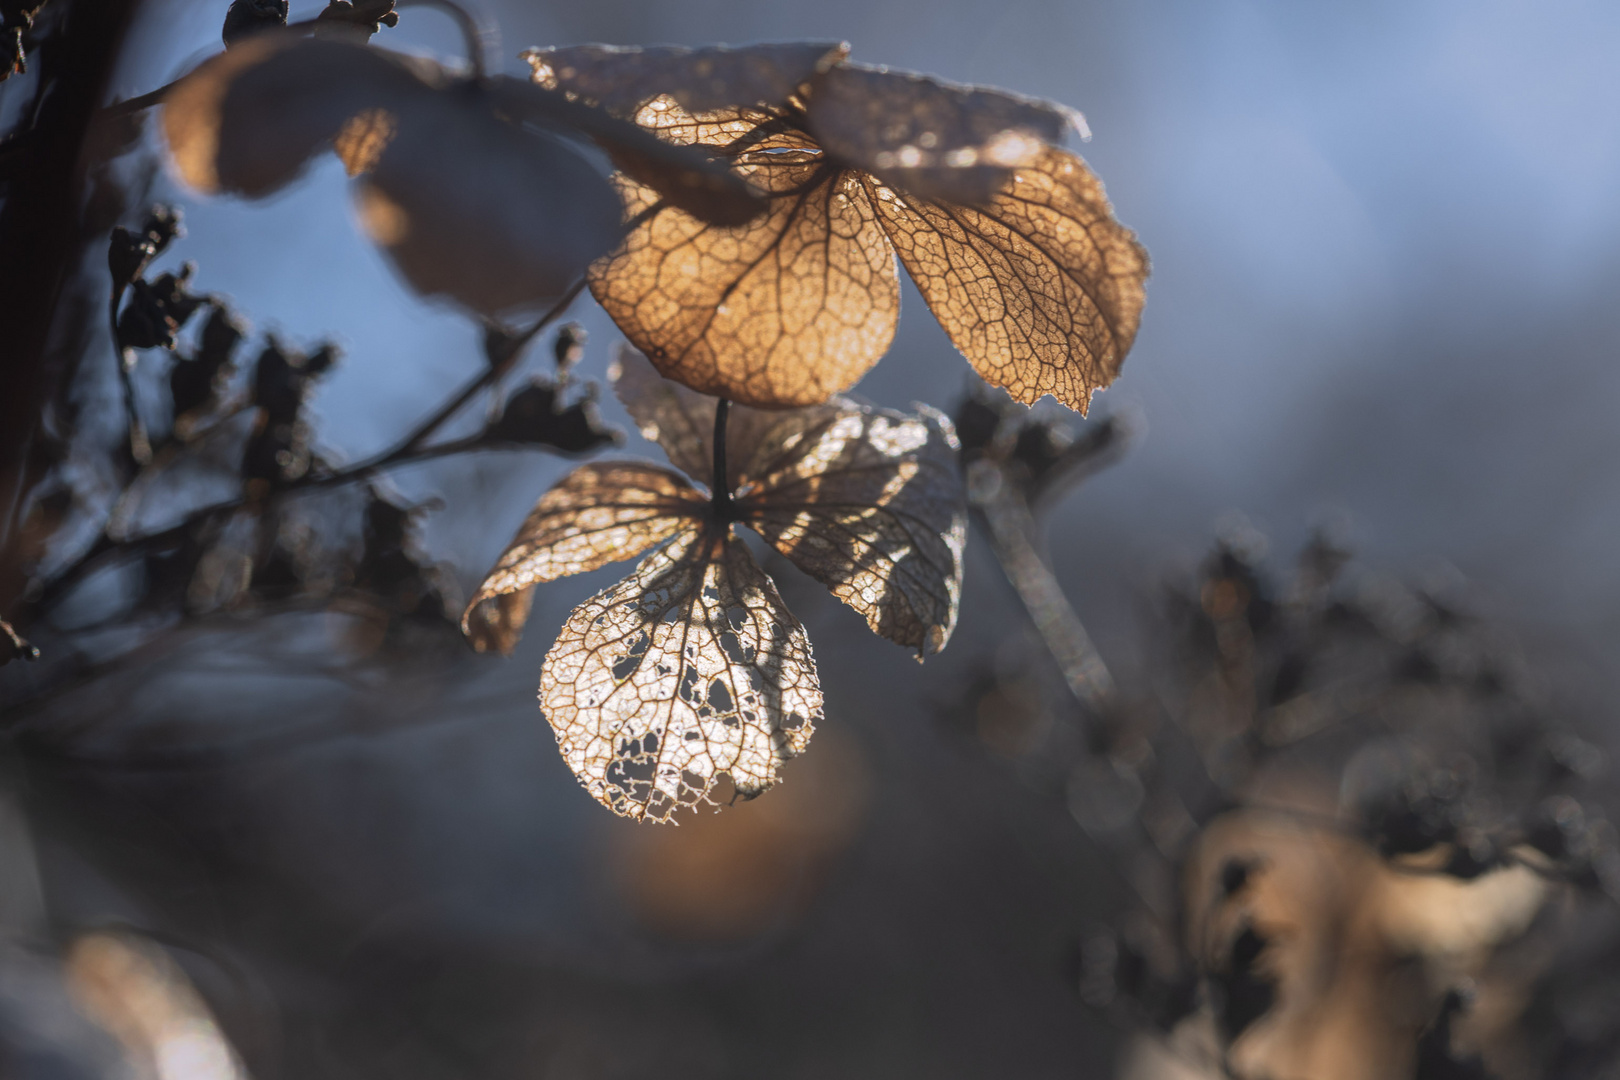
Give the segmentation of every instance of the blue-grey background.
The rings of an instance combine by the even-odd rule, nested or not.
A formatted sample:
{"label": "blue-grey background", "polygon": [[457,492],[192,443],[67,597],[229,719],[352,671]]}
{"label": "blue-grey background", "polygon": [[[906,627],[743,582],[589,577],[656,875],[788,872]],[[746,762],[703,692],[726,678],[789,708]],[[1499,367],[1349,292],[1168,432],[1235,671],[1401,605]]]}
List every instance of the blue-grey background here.
{"label": "blue-grey background", "polygon": [[[1141,664],[1139,615],[1157,580],[1190,562],[1240,514],[1288,552],[1324,520],[1345,529],[1365,562],[1402,574],[1469,580],[1481,607],[1516,630],[1549,675],[1549,692],[1600,700],[1612,686],[1620,637],[1619,369],[1620,7],[1594,0],[1313,3],[1176,2],[599,0],[590,4],[494,6],[508,71],[528,44],[848,39],[857,58],[1047,96],[1083,110],[1096,137],[1082,150],[1155,258],[1143,331],[1119,381],[1094,406],[1140,412],[1148,432],[1128,458],[1067,501],[1051,522],[1057,569],[1111,664],[1128,673]],[[137,778],[141,798],[171,810],[205,804],[219,830],[197,844],[206,865],[227,861],[205,904],[281,994],[355,1046],[330,1051],[351,1068],[437,1030],[449,1056],[531,1062],[531,1075],[1098,1075],[1110,1042],[1066,986],[1065,950],[1125,895],[1100,854],[1054,799],[1001,762],[967,752],[940,717],[962,692],[962,673],[1018,632],[1018,615],[981,544],[971,557],[962,625],[950,651],[921,669],[803,581],[783,586],[816,643],[830,719],[864,760],[861,824],[807,915],[743,951],[672,951],[625,928],[602,881],[624,830],[574,788],[532,703],[540,660],[566,610],[616,575],[618,568],[544,589],[518,657],[400,665],[356,682],[288,677],[303,661],[276,650],[301,632],[276,622],[225,633],[147,664],[128,682],[89,688],[69,708],[118,720],[119,739],[149,720],[273,731],[295,720],[344,732],[228,770]],[[329,159],[286,194],[262,204],[199,198],[161,180],[157,193],[184,205],[190,235],[170,257],[198,261],[200,287],[228,294],[256,323],[307,345],[335,335],[348,355],[315,400],[322,445],[353,460],[378,450],[482,365],[470,322],[413,298],[354,229],[341,169]],[[434,464],[396,477],[408,496],[446,500],[427,526],[433,549],[474,580],[565,463],[537,455]],[[858,389],[883,404],[952,403],[969,372],[909,287],[895,348]],[[215,48],[222,5],[150,0],[115,88],[122,96],[151,90]],[[378,43],[454,55],[460,42],[443,15],[413,8]],[[585,300],[576,314],[593,332],[585,375],[602,378],[613,330]],[[400,978],[354,982],[367,950],[384,952]],[[62,853],[52,873],[101,880]],[[152,911],[191,912],[189,895],[150,903]],[[71,894],[117,906],[87,884]],[[300,999],[301,977],[328,988]],[[290,1060],[327,1060],[295,1046]]]}

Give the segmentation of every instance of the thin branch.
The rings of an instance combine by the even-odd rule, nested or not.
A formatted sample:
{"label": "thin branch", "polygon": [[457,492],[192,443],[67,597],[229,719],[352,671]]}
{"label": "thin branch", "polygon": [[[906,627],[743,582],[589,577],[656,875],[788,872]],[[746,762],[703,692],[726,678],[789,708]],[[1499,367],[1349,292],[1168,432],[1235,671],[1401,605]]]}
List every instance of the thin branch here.
{"label": "thin branch", "polygon": [[712,443],[713,447],[712,502],[715,519],[722,523],[729,521],[733,511],[728,479],[726,438],[730,401],[722,398],[717,402]]}
{"label": "thin branch", "polygon": [[485,369],[452,398],[422,422],[396,446],[349,471],[367,470],[368,474],[413,454],[441,427],[452,418],[478,393],[492,384],[510,368],[522,351],[540,332],[563,314],[584,289],[585,279],[578,279],[528,330],[512,335],[494,327],[486,337],[485,345],[488,362]]}
{"label": "thin branch", "polygon": [[[1116,688],[1110,673],[1053,572],[1040,554],[1038,526],[1021,494],[1008,482],[986,484],[993,492],[975,502],[989,530],[997,558],[1059,668],[1073,696],[1090,714],[1099,714]],[[997,468],[988,462],[979,462],[980,468]]]}
{"label": "thin branch", "polygon": [[130,115],[160,104],[164,98],[181,80],[176,80],[147,93],[105,106],[101,111],[102,116],[108,118],[116,118]]}
{"label": "thin branch", "polygon": [[[525,345],[565,312],[585,285],[581,278],[537,321],[519,334],[492,333],[485,343],[490,352],[488,368],[390,450],[348,468],[325,474],[306,475],[275,491],[277,497],[302,490],[325,488],[365,480],[388,468],[425,461],[474,449],[495,449],[503,445],[485,440],[482,434],[431,446],[422,445],[475,395],[508,370]],[[103,534],[94,545],[47,584],[35,606],[47,607],[97,566],[106,555],[146,550],[178,539],[194,526],[245,506],[246,497],[238,497],[200,508],[169,529],[120,541]]]}
{"label": "thin branch", "polygon": [[435,7],[448,13],[456,23],[463,36],[472,78],[481,81],[485,78],[488,68],[486,57],[498,51],[498,38],[494,27],[455,0],[400,0],[396,7],[417,6]]}

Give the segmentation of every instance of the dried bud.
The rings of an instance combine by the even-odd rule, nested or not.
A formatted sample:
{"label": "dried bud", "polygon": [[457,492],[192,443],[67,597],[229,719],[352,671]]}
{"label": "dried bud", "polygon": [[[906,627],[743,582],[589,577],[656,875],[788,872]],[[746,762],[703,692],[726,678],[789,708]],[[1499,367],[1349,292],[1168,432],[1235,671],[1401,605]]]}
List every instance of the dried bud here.
{"label": "dried bud", "polygon": [[229,366],[235,349],[245,333],[245,329],[224,304],[214,302],[213,312],[203,327],[196,352],[190,357],[180,357],[170,373],[170,387],[176,419],[204,406],[214,398],[218,378]]}
{"label": "dried bud", "polygon": [[485,433],[486,441],[550,446],[566,453],[583,453],[618,441],[618,433],[603,424],[593,401],[588,399],[560,408],[557,388],[543,379],[535,378],[508,399],[499,419]]}
{"label": "dried bud", "polygon": [[150,260],[160,253],[175,239],[184,235],[180,210],[160,204],[153,206],[139,231],[116,227],[112,232],[108,253],[109,269],[114,280],[115,292],[120,292],[143,273]]}
{"label": "dried bud", "polygon": [[228,48],[245,37],[266,30],[286,26],[289,8],[288,0],[233,0],[225,19],[221,38]]}
{"label": "dried bud", "polygon": [[554,358],[560,376],[566,379],[569,372],[584,357],[584,347],[587,341],[587,331],[578,323],[571,322],[561,327],[554,342]]}
{"label": "dried bud", "polygon": [[328,29],[335,29],[342,33],[349,33],[356,29],[363,33],[366,40],[379,31],[382,26],[394,27],[399,23],[394,0],[332,0],[317,18],[317,35]]}
{"label": "dried bud", "polygon": [[151,282],[138,279],[134,281],[132,298],[120,316],[117,325],[119,344],[124,348],[146,349],[160,347],[170,349],[174,347],[176,334],[199,308],[208,302],[207,298],[193,295],[188,287],[195,270],[195,264],[187,263],[178,275],[166,273]]}

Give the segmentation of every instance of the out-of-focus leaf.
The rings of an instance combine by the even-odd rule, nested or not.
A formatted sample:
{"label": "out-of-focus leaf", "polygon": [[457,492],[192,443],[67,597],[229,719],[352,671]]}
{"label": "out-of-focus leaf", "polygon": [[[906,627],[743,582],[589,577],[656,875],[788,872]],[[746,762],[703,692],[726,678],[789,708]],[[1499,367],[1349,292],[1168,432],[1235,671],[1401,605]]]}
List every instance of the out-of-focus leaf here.
{"label": "out-of-focus leaf", "polygon": [[922,198],[975,205],[987,202],[1002,188],[1012,169],[1035,165],[1047,143],[1059,143],[1070,129],[1085,129],[1078,113],[1063,106],[994,89],[953,84],[920,75],[843,62],[819,74],[807,99],[806,124],[821,148],[850,165],[870,173],[883,183]]}
{"label": "out-of-focus leaf", "polygon": [[300,415],[312,383],[336,362],[338,351],[329,344],[309,356],[285,348],[272,337],[255,364],[252,383],[252,401],[260,410],[260,416],[244,453],[242,475],[251,485],[256,480],[272,487],[303,476],[310,464],[309,435]]}
{"label": "out-of-focus leaf", "polygon": [[374,169],[357,183],[357,204],[362,228],[389,256],[418,293],[449,296],[475,311],[492,316],[535,305],[566,291],[595,257],[612,246],[621,234],[614,195],[584,160],[555,138],[525,132],[479,112],[466,115],[448,97],[421,111],[415,123],[405,123]]}
{"label": "out-of-focus leaf", "polygon": [[265,32],[204,63],[181,81],[165,100],[164,124],[175,166],[186,183],[205,192],[224,191],[262,198],[294,180],[314,154],[331,145],[357,180],[355,191],[360,224],[419,293],[450,297],[476,312],[493,316],[536,305],[563,292],[593,259],[612,247],[621,234],[619,207],[609,186],[582,157],[555,137],[518,127],[498,117],[491,95],[434,64],[345,41],[303,39]]}
{"label": "out-of-focus leaf", "polygon": [[648,102],[665,95],[687,112],[700,113],[741,106],[780,106],[815,75],[842,61],[848,51],[847,43],[807,42],[753,45],[738,47],[712,46],[693,49],[679,46],[629,47],[595,44],[528,50],[521,55],[531,66],[535,83],[631,118]]}
{"label": "out-of-focus leaf", "polygon": [[[697,390],[761,408],[815,405],[854,384],[887,349],[897,324],[900,284],[893,254],[856,176],[836,169],[805,135],[790,131],[761,136],[733,161],[739,173],[772,196],[767,212],[746,226],[715,227],[660,201],[656,191],[621,177],[621,192],[632,220],[640,220],[619,250],[590,268],[591,291],[632,343],[648,355],[663,374]],[[709,139],[718,147],[753,129],[750,117],[713,125],[657,101],[643,113],[656,112],[655,131],[680,142]]]}
{"label": "out-of-focus leaf", "polygon": [[[1148,267],[1145,251],[1115,218],[1099,183],[1079,158],[1052,144],[1078,117],[1061,107],[992,90],[949,85],[927,78],[834,62],[823,67],[799,94],[773,106],[739,106],[692,114],[667,95],[646,100],[634,114],[637,123],[673,143],[709,147],[770,198],[770,210],[745,226],[722,227],[692,217],[634,178],[619,178],[633,227],[621,248],[591,268],[591,290],[626,334],[667,375],[699,390],[762,408],[815,404],[854,384],[889,345],[898,315],[898,280],[892,257],[897,253],[952,340],[982,375],[1026,404],[1048,394],[1084,413],[1092,393],[1115,378],[1138,328]],[[536,65],[536,76],[561,87],[554,56]]]}
{"label": "out-of-focus leaf", "polygon": [[308,40],[290,34],[262,33],[203,63],[177,83],[164,100],[163,125],[174,165],[186,184],[205,193],[225,192],[263,198],[297,178],[311,156],[329,145],[353,117],[374,109],[394,110],[428,96],[434,88],[422,76],[444,78],[433,66],[347,43]]}
{"label": "out-of-focus leaf", "polygon": [[665,821],[679,808],[703,802],[722,773],[729,776],[742,796],[757,795],[777,782],[779,765],[806,749],[815,722],[822,717],[822,698],[807,637],[740,539],[710,529],[690,528],[645,560],[634,574],[582,604],[563,626],[542,671],[541,702],[566,761],[594,797],[625,817]]}
{"label": "out-of-focus leaf", "polygon": [[427,507],[402,505],[373,486],[365,510],[362,531],[363,553],[354,570],[353,588],[377,597],[386,613],[398,615],[423,614],[435,618],[454,610],[447,603],[446,584],[438,570],[422,549],[418,534],[420,518]]}

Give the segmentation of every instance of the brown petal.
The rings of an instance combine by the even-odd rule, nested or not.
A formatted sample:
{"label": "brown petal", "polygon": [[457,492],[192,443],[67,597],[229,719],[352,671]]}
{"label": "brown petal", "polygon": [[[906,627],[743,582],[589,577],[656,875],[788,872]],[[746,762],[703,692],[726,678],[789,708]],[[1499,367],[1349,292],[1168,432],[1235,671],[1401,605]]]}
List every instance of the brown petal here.
{"label": "brown petal", "polygon": [[779,106],[819,71],[843,59],[849,47],[842,43],[809,42],[690,48],[675,46],[631,47],[594,44],[529,50],[521,55],[532,67],[534,81],[628,117],[653,98],[666,95],[689,112],[707,112],[735,106]]}
{"label": "brown petal", "polygon": [[538,584],[587,571],[637,555],[674,534],[706,509],[706,500],[679,476],[658,466],[637,462],[597,462],[577,468],[543,496],[518,531],[513,541],[473,597],[462,619],[463,630],[481,651],[492,645],[509,654],[527,617],[527,605],[492,602],[495,598],[523,592]]}
{"label": "brown petal", "polygon": [[[766,213],[748,225],[731,228],[712,226],[661,202],[650,188],[619,178],[634,228],[619,250],[590,269],[591,291],[626,335],[663,374],[699,391],[767,409],[816,404],[853,385],[888,348],[898,318],[899,284],[893,256],[856,175],[838,171],[802,136],[788,132],[765,135],[736,160],[740,172],[773,197]],[[718,124],[706,138],[730,138],[734,128]]]}
{"label": "brown petal", "polygon": [[753,471],[736,502],[743,521],[864,617],[874,633],[918,650],[918,658],[943,649],[955,625],[959,603],[967,515],[954,431],[947,417],[925,408],[919,417],[843,403],[839,407],[805,411],[802,424],[783,423],[773,429],[748,466]]}
{"label": "brown petal", "polygon": [[920,75],[847,63],[830,67],[814,79],[806,106],[807,126],[822,148],[846,163],[873,174],[885,183],[922,198],[977,205],[990,201],[1012,169],[1036,163],[1046,143],[1060,142],[1071,128],[1084,129],[1079,113],[1060,105],[989,88],[953,84]]}
{"label": "brown petal", "polygon": [[504,656],[511,656],[521,635],[532,608],[535,588],[531,586],[514,592],[476,599],[466,610],[462,620],[463,631],[477,652],[497,651]]}
{"label": "brown petal", "polygon": [[[660,375],[644,355],[631,348],[620,345],[609,373],[616,396],[624,405],[644,437],[661,445],[673,465],[706,484],[712,483],[714,426],[717,398],[699,393]],[[730,409],[727,426],[729,490],[736,490],[747,467],[773,427],[798,414],[733,405]]]}
{"label": "brown petal", "polygon": [[1115,219],[1100,182],[1076,155],[1048,146],[1033,165],[1019,169],[989,204],[979,209],[928,201],[867,181],[878,216],[912,278],[951,339],[983,377],[1025,404],[1047,394],[1084,414],[1092,393],[1114,381],[1136,335],[1143,303],[1149,258],[1131,231]]}
{"label": "brown petal", "polygon": [[741,794],[752,796],[775,784],[780,764],[806,749],[815,722],[822,718],[822,697],[809,644],[802,627],[783,604],[775,588],[737,537],[695,527],[647,558],[632,576],[580,605],[567,620],[544,663],[540,700],[565,760],[592,796],[622,816],[665,822],[678,808],[703,802],[720,776],[729,776]]}

